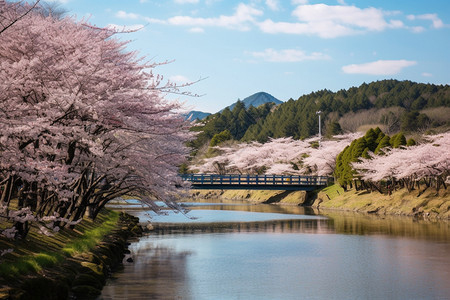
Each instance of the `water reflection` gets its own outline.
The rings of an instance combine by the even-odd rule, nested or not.
[[[126,263],[123,271],[116,274],[116,279],[109,281],[100,299],[418,299],[450,299],[450,257],[450,227],[448,222],[428,222],[411,218],[385,217],[281,206],[229,202],[217,203],[188,203],[192,213],[208,214],[211,218],[234,214],[243,218],[237,222],[154,222],[154,231],[130,246],[133,263]],[[273,214],[281,218],[267,221],[253,221],[264,215]],[[132,209],[133,214],[146,214],[141,210]]]
[[[446,221],[434,222],[407,217],[393,216],[383,216],[326,210],[319,210],[305,207],[258,204],[250,204],[246,202],[237,202],[216,200],[216,202],[203,202],[185,203],[191,211],[187,216],[170,212],[165,216],[159,216],[144,210],[133,210],[128,212],[139,217],[144,224],[150,220],[158,231],[175,232],[181,230],[204,232],[237,231],[290,232],[317,233],[331,233],[365,235],[384,235],[441,241],[450,241],[450,223]]]
[[[106,286],[100,299],[448,299],[450,295],[450,287],[448,283],[450,265],[448,257],[450,247],[448,243],[428,243],[420,240],[404,239],[394,239],[389,237],[352,235],[291,233],[287,234],[264,232],[183,233],[150,235],[142,238],[130,248],[135,263],[126,263],[124,270]]]
[[[178,251],[173,248],[157,245],[150,239],[143,238],[138,243],[132,244],[129,248],[132,253],[134,263],[125,262],[124,269],[120,272],[115,274],[115,278],[111,279],[102,291],[102,296],[98,299],[184,299],[180,293],[184,284],[187,280],[186,265],[187,256],[191,255],[191,251]]]
[[[320,211],[321,214],[330,218],[329,226],[333,228],[336,233],[364,235],[376,235],[381,234],[396,237],[402,237],[440,241],[450,241],[450,223],[447,221],[434,222],[407,217],[393,216],[384,216],[366,215],[355,213],[351,213],[327,211]]]

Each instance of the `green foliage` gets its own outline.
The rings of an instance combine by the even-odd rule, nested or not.
[[[275,103],[266,103],[256,108],[252,106],[245,110],[244,102],[238,101],[231,111],[228,107],[220,112],[209,116],[202,121],[200,126],[195,126],[190,130],[195,131],[200,131],[201,133],[197,135],[196,139],[188,143],[188,146],[195,150],[198,149],[205,144],[208,140],[213,139],[215,135],[227,131],[231,134],[231,139],[240,140],[248,130],[250,126],[255,124],[260,120],[266,117],[270,112]],[[223,138],[223,135],[217,138]],[[215,140],[213,144],[217,145]],[[252,130],[259,130],[256,128]]]
[[[119,218],[119,212],[111,211],[108,216],[108,217],[101,225],[85,231],[83,235],[79,238],[66,245],[61,251],[66,255],[72,256],[77,253],[80,253],[88,251],[94,248],[102,239],[106,235],[112,231],[118,222]]]
[[[416,145],[416,141],[413,139],[411,138],[407,140],[406,146],[412,146]]]
[[[318,141],[314,141],[310,143],[311,148],[318,149],[319,147],[319,142]]]
[[[406,112],[398,115],[390,112],[382,116],[380,122],[388,127],[389,132],[394,132],[401,129],[404,133],[439,125],[438,122],[432,123],[426,114],[420,114],[415,110],[442,107],[450,107],[450,86],[417,83],[409,81],[383,80],[335,92],[324,90],[314,92],[302,96],[296,100],[291,99],[279,105],[273,110],[274,104],[267,104],[257,107],[251,107],[246,110],[243,103],[239,101],[233,109],[226,108],[221,112],[208,116],[203,122],[203,126],[193,127],[192,131],[201,131],[197,138],[187,145],[194,149],[198,149],[209,141],[215,135],[225,130],[229,130],[234,140],[266,142],[269,138],[292,137],[296,139],[307,138],[318,133],[319,129],[317,111],[322,111],[321,120],[326,135],[333,135],[341,133],[341,128],[337,120],[346,113],[373,108],[380,108],[398,107]],[[384,137],[384,133],[378,128],[369,133],[370,137],[366,140],[369,151],[375,151],[377,146]]]
[[[403,133],[399,133],[391,137],[390,142],[391,146],[394,148],[398,148],[406,145],[406,139]]]
[[[365,140],[370,151],[375,151],[375,150],[377,146],[378,145],[376,141],[377,141],[379,134],[381,131],[377,126],[377,130],[372,129],[372,128],[368,130],[364,137],[364,141]]]
[[[341,134],[343,133],[342,129],[339,123],[337,122],[330,122],[328,125],[327,123],[325,135],[329,137],[336,135]]]
[[[375,155],[382,155],[386,152],[382,151],[387,147],[392,147],[396,148],[407,145],[406,139],[402,132],[391,137],[387,136],[378,128],[374,129],[369,129],[363,137],[355,140],[338,155],[336,161],[335,175],[340,185],[346,188],[352,181],[355,175],[355,171],[351,167],[351,162],[356,162],[361,158],[371,159],[370,152],[374,152]],[[410,139],[412,144],[415,140]]]
[[[189,169],[187,163],[182,163],[179,167],[179,173],[181,174],[185,174],[189,173]]]
[[[209,146],[212,147],[216,146],[224,142],[225,141],[232,139],[232,136],[229,130],[225,130],[215,135],[214,135],[210,142]]]
[[[412,111],[406,113],[402,115],[400,128],[401,130],[406,132],[415,131],[419,129],[423,129],[428,128],[431,124],[432,123],[430,119],[426,114],[420,113],[417,111]]]
[[[362,157],[368,159],[372,158],[371,157],[369,154],[369,149],[370,148],[366,147],[363,152],[361,156]]]
[[[307,138],[318,133],[318,120],[317,111],[322,111],[322,123],[337,121],[328,119],[331,112],[336,113],[340,116],[348,112],[374,108],[385,108],[398,106],[407,110],[446,106],[450,106],[450,85],[438,86],[430,84],[422,84],[409,81],[384,80],[367,84],[363,84],[359,87],[353,87],[347,90],[341,90],[334,93],[328,90],[317,91],[299,98],[295,101],[291,99],[284,103],[279,105],[276,110],[249,127],[242,139],[246,141],[256,140],[264,143],[271,137],[275,138],[291,136],[295,139]],[[401,128],[406,132],[425,126],[428,121],[423,115],[414,123],[405,120],[405,125]],[[393,125],[394,116],[386,115],[382,121]],[[338,128],[326,128],[326,135],[328,130],[333,131]],[[369,141],[373,150],[374,143]]]
[[[383,148],[389,147],[391,146],[390,141],[390,137],[388,135],[384,135],[382,139],[379,142],[376,149],[375,148],[374,154],[377,155],[383,155],[384,153]]]

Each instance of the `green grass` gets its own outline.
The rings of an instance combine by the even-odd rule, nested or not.
[[[68,256],[73,256],[91,250],[108,234],[116,227],[119,219],[119,213],[114,211],[108,211],[107,213],[101,214],[95,222],[89,220],[85,220],[76,226],[75,230],[64,230],[52,237],[45,236],[31,231],[25,241],[16,241],[12,242],[7,240],[0,241],[4,248],[14,248],[14,252],[6,255],[1,258],[0,269],[0,278],[8,279],[12,280],[18,276],[42,271],[42,269],[54,266],[62,261]]]
[[[40,272],[43,268],[53,266],[64,259],[61,254],[48,252],[50,253],[40,253],[33,255],[27,255],[19,258],[15,261],[9,262],[4,262],[0,264],[0,276],[4,278],[10,278],[25,274],[34,273]]]
[[[338,185],[339,184],[335,184],[330,186],[329,186],[321,190],[321,192],[323,192],[327,194],[330,198],[331,199],[332,199],[340,195],[344,194],[344,192],[343,188]]]
[[[63,253],[71,256],[80,253],[88,251],[94,248],[102,239],[106,234],[110,233],[112,229],[116,226],[119,219],[119,212],[111,211],[108,216],[106,220],[102,222],[100,226],[84,231],[84,234],[79,238],[68,244],[62,249]]]

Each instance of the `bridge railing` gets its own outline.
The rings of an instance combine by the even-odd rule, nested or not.
[[[224,175],[210,174],[184,174],[182,175],[183,180],[189,181],[193,184],[218,185],[268,185],[313,186],[326,186],[328,182],[329,178],[325,176],[277,175],[253,175],[231,174]]]

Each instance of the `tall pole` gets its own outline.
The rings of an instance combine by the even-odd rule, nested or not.
[[[322,113],[321,111],[317,111],[316,113],[319,117],[319,149],[321,145],[321,113]]]

